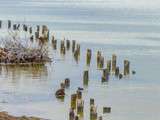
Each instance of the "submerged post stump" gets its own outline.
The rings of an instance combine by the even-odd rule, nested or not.
[[[89,76],[89,71],[85,70],[87,71],[84,71],[83,76],[83,84],[87,86],[88,86]]]

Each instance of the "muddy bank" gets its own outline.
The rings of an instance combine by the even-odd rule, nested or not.
[[[45,119],[34,117],[26,117],[28,116],[17,117],[10,115],[6,112],[0,112],[0,120],[45,120]]]

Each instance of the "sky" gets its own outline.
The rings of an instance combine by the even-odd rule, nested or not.
[[[63,4],[72,5],[81,5],[85,6],[89,4],[90,6],[105,7],[116,7],[125,8],[148,9],[159,9],[160,7],[159,8],[160,3],[160,0],[0,0],[1,5],[0,6],[15,5],[21,5],[28,6],[26,5],[39,6],[49,5],[52,6],[54,4],[58,4],[65,5]],[[101,6],[98,6],[99,5]]]

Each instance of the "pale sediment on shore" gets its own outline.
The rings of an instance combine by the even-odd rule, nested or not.
[[[28,116],[17,117],[10,115],[6,112],[0,112],[0,120],[45,120],[45,119],[34,117],[26,117]]]

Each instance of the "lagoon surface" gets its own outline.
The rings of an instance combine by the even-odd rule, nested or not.
[[[70,50],[65,57],[61,57],[59,49],[57,51],[52,49],[49,43],[49,54],[54,61],[43,66],[26,67],[14,66],[0,66],[0,111],[6,111],[13,115],[21,116],[22,115],[36,116],[53,120],[67,120],[70,104],[70,95],[75,92],[78,87],[83,85],[83,71],[87,68],[85,64],[85,56],[87,47],[93,49],[93,57],[91,66],[88,68],[90,72],[90,79],[88,88],[84,89],[85,109],[84,120],[89,120],[89,99],[94,98],[98,107],[99,115],[101,115],[103,106],[111,106],[113,111],[109,114],[103,115],[103,120],[156,120],[160,119],[160,106],[159,102],[160,98],[160,82],[159,78],[160,62],[160,7],[156,4],[160,3],[158,0],[153,3],[150,1],[140,0],[136,2],[132,0],[117,0],[113,1],[107,0],[84,0],[80,1],[72,0],[19,0],[0,0],[0,19],[4,21],[3,26],[5,30],[7,20],[9,19],[17,23],[24,23],[35,26],[38,24],[44,24],[48,25],[52,33],[59,39],[67,38],[77,40],[81,45],[81,57],[78,65],[73,58]],[[123,68],[123,59],[129,59],[131,63],[131,69],[136,71],[136,75],[131,75],[121,80],[114,77],[111,77],[108,83],[102,84],[101,81],[101,72],[96,67],[96,51],[101,50],[106,59],[110,59],[113,53],[117,54],[118,58],[118,65]],[[60,82],[67,77],[71,79],[71,87],[66,92],[66,96],[64,102],[60,101],[55,98],[55,92],[59,87]]]

